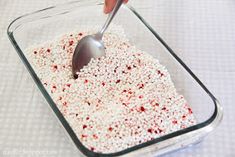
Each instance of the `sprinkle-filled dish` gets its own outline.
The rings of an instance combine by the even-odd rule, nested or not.
[[[112,26],[104,36],[104,43],[106,47],[106,55],[98,59],[92,59],[90,63],[81,70],[76,80],[72,77],[71,66],[72,56],[77,42],[83,37],[89,34],[93,34],[97,30],[87,29],[78,29],[79,31],[71,32],[47,42],[27,48],[27,52],[26,56],[46,89],[69,124],[83,145],[94,152],[109,153],[120,151],[173,132],[196,124],[192,110],[183,96],[179,94],[175,88],[167,69],[155,58],[131,44],[125,36],[123,29],[118,26]]]

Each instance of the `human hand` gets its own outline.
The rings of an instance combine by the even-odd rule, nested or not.
[[[103,10],[105,14],[110,13],[113,9],[115,5],[117,0],[105,0],[104,9],[105,10]],[[123,0],[124,3],[127,3],[129,1],[127,0]]]

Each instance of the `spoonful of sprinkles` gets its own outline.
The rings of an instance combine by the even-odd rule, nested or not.
[[[99,58],[105,55],[105,49],[104,44],[102,40],[103,35],[105,31],[108,27],[111,22],[118,11],[124,0],[117,0],[115,5],[112,11],[109,15],[104,25],[101,30],[97,33],[93,35],[89,35],[82,38],[77,45],[74,52],[72,59],[72,72],[75,79],[78,78],[78,74],[82,68],[90,62],[91,58]]]

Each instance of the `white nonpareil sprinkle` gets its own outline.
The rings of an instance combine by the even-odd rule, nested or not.
[[[109,32],[105,33],[104,37],[104,41],[106,48],[106,55],[99,59],[92,59],[90,63],[82,69],[78,76],[78,79],[74,80],[72,76],[71,67],[72,56],[76,45],[81,38],[89,34],[93,34],[96,30],[90,31],[87,29],[81,29],[82,31],[66,34],[52,41],[39,45],[31,47],[27,49],[27,57],[44,86],[72,128],[83,145],[89,149],[96,152],[107,153],[117,152],[164,135],[196,124],[196,122],[191,109],[182,95],[178,94],[168,72],[164,66],[160,64],[158,60],[149,55],[149,54],[138,49],[129,43],[125,36],[123,29],[118,26],[112,26]]]

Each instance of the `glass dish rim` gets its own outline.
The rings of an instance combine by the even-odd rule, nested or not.
[[[154,36],[166,49],[181,65],[192,77],[208,95],[212,100],[214,104],[215,108],[213,113],[211,117],[203,122],[197,124],[190,127],[173,132],[154,139],[150,141],[116,152],[112,153],[100,153],[94,152],[90,150],[82,144],[70,126],[67,121],[59,110],[54,102],[46,90],[30,64],[16,41],[14,35],[14,31],[19,27],[14,25],[14,23],[21,19],[23,19],[42,12],[59,7],[68,5],[74,3],[79,3],[83,0],[77,0],[75,1],[69,2],[62,4],[57,5],[29,13],[21,16],[13,20],[9,25],[7,29],[7,33],[8,37],[18,54],[31,76],[35,82],[48,103],[56,115],[60,122],[66,130],[76,146],[84,154],[90,156],[100,156],[104,157],[125,155],[126,154],[142,148],[145,148],[151,145],[156,144],[169,139],[189,133],[193,131],[197,131],[200,129],[207,127],[211,127],[211,129],[207,132],[211,131],[219,124],[222,119],[223,114],[221,106],[218,101],[214,96],[198,78],[191,70],[176,54],[159,35],[145,20],[130,4],[123,5],[132,12],[144,25]],[[101,5],[104,3],[99,3],[95,5]],[[211,123],[216,121],[217,120],[216,124]],[[40,20],[39,18],[34,20]],[[67,11],[70,12],[72,11]]]

